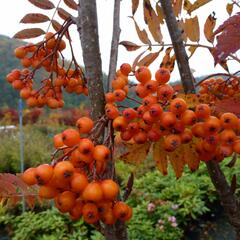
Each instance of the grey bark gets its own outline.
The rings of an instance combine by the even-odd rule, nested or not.
[[[181,38],[181,33],[178,27],[176,19],[173,10],[171,0],[160,0],[169,32],[170,34],[177,60],[182,83],[186,94],[187,93],[195,92],[192,75],[191,73],[187,55],[183,42]],[[237,240],[240,240],[240,206],[238,200],[236,196],[232,191],[226,179],[224,174],[221,169],[219,163],[212,160],[206,163],[209,175],[219,195],[221,202],[228,217],[230,223],[234,228],[236,232]]]
[[[96,0],[79,0],[79,5],[78,12],[78,16],[76,20],[77,28],[80,35],[81,44],[83,53],[83,58],[85,69],[85,74],[87,81],[91,110],[91,116],[95,121],[104,115],[104,109],[105,103],[102,73],[102,64],[100,51],[99,44],[98,27],[98,23],[96,5]],[[115,225],[111,226],[98,226],[102,228],[100,230],[104,235],[107,240],[128,240],[126,227],[123,222],[118,221]],[[116,68],[117,54],[117,50],[114,49],[111,51],[116,52],[110,55],[114,57],[113,63],[115,63],[115,70]],[[104,133],[104,129],[103,128],[102,135],[99,140],[99,144],[102,141]],[[116,0],[115,7],[117,8],[120,1]],[[112,48],[115,47],[115,42],[119,40],[113,38],[114,43]],[[114,64],[111,67],[111,74],[114,70]],[[108,171],[112,171],[112,169],[108,169]],[[119,12],[118,17],[119,19]],[[119,7],[120,10],[120,4]]]
[[[174,13],[172,6],[172,1],[168,0],[160,0],[162,8],[164,13],[167,26],[171,39],[176,57],[180,75],[184,90],[185,93],[194,93],[195,91],[194,83],[193,78],[188,61],[188,57],[186,52],[182,38],[182,34],[178,26]]]

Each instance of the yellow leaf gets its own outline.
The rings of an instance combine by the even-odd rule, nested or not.
[[[134,15],[137,9],[139,4],[139,0],[132,0],[132,15]]]
[[[185,43],[187,40],[187,36],[185,30],[185,22],[184,24],[183,20],[179,20],[178,22],[178,26],[182,34],[182,38]]]
[[[194,94],[186,94],[180,93],[176,95],[178,96],[176,97],[184,99],[186,102],[189,108],[193,108],[197,106],[196,105],[200,104],[198,95]]]
[[[190,53],[190,54],[189,58],[191,58],[195,51],[196,51],[197,47],[198,46],[190,46],[188,49],[188,50]]]
[[[160,49],[160,51],[152,53],[150,53],[143,58],[142,60],[137,63],[137,66],[149,66],[153,61],[154,63],[154,61],[159,55],[161,51]]]
[[[170,47],[166,49],[165,54],[162,61],[160,65],[160,67],[163,67],[169,69],[170,72],[172,72],[174,68],[176,58],[175,54],[172,56],[170,56],[170,54],[173,48],[171,47]]]
[[[199,167],[200,161],[198,157],[198,155],[195,149],[196,144],[197,140],[196,138],[192,138],[194,139],[189,143],[184,145],[184,161],[188,166],[191,171],[194,171],[198,169]]]
[[[184,169],[185,164],[184,157],[184,153],[183,155],[184,149],[184,145],[181,145],[181,146],[174,151],[175,152],[168,153],[169,159],[175,173],[177,179],[181,177]]]
[[[120,156],[120,159],[127,163],[136,164],[136,165],[140,164],[143,160],[145,160],[148,154],[150,149],[151,143],[147,142],[144,144],[126,144],[127,150],[127,152]]]
[[[229,15],[231,16],[233,9],[233,5],[235,4],[231,3],[232,4],[228,3],[226,6],[226,9]]]
[[[159,141],[154,143],[153,146],[153,158],[155,162],[157,167],[159,170],[163,175],[167,175],[168,173],[168,169],[167,171],[168,165],[167,152],[163,150],[163,138]]]
[[[187,19],[185,19],[185,30],[188,38],[193,42],[198,42],[200,38],[200,34],[198,18],[196,15],[195,17]]]
[[[213,30],[216,24],[216,18],[214,17],[215,16],[210,14],[207,19],[204,25],[204,34],[206,38],[209,42],[213,43],[214,39]]]
[[[184,8],[188,13],[189,14],[190,14],[197,9],[206,4],[210,2],[211,1],[213,0],[197,0],[192,4],[189,0],[185,0],[184,3]]]
[[[160,24],[163,24],[164,22],[164,14],[162,9],[158,3],[156,3],[156,10],[158,19]]]
[[[174,13],[176,17],[181,14],[182,7],[183,3],[183,0],[172,0],[173,7]]]
[[[137,23],[133,17],[130,17],[133,19],[137,33],[139,38],[143,43],[151,45],[151,43],[148,37],[147,33],[145,29],[141,30],[140,29]]]

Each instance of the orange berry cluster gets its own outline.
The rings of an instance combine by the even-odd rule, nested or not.
[[[63,95],[63,89],[69,93],[83,94],[87,95],[88,91],[85,85],[83,75],[80,67],[65,69],[61,63],[65,61],[59,57],[63,55],[61,52],[65,49],[66,45],[65,41],[61,39],[57,39],[53,33],[48,32],[45,37],[45,41],[41,42],[36,45],[28,44],[28,45],[19,47],[15,49],[15,56],[22,61],[20,62],[25,69],[14,69],[6,76],[6,80],[11,84],[13,88],[20,91],[21,98],[25,99],[28,106],[31,107],[42,107],[46,105],[52,109],[61,108],[64,106]],[[40,89],[34,91],[34,74],[39,68],[44,68],[51,75],[47,78],[42,80]],[[29,69],[32,68],[32,71]]]
[[[38,195],[44,199],[54,199],[55,205],[61,213],[68,213],[73,220],[78,220],[81,216],[88,224],[93,224],[101,221],[105,224],[114,224],[117,220],[126,221],[130,219],[132,215],[132,209],[126,203],[117,200],[119,193],[119,185],[111,179],[98,179],[93,175],[103,174],[106,164],[109,159],[110,151],[105,145],[95,145],[91,139],[86,137],[80,137],[80,135],[88,134],[92,131],[94,124],[90,118],[86,117],[81,117],[76,123],[78,130],[74,129],[67,129],[61,133],[54,136],[54,145],[57,150],[63,150],[63,154],[53,165],[43,164],[35,168],[29,168],[23,173],[22,178],[25,183],[31,186],[36,184],[40,185]]]
[[[141,100],[141,104],[135,108],[126,108],[121,111],[117,104],[126,98],[118,98],[118,92],[127,86],[118,84],[116,89],[115,83],[119,78],[127,78],[131,70],[131,66],[125,62],[117,73],[117,79],[113,80],[114,84],[113,87],[114,91],[106,94],[106,105],[105,109],[107,117],[113,121],[112,125],[115,130],[120,132],[120,136],[123,141],[132,141],[137,144],[143,144],[148,141],[153,142],[159,141],[162,137],[164,140],[164,150],[168,152],[173,152],[182,144],[190,143],[194,137],[199,139],[196,148],[200,160],[207,161],[213,159],[220,161],[234,152],[240,153],[240,140],[238,136],[240,133],[240,121],[237,116],[231,113],[225,113],[219,118],[212,116],[210,107],[206,104],[199,104],[193,110],[189,109],[185,100],[177,97],[174,90],[168,83],[170,79],[170,73],[166,68],[161,68],[156,71],[154,80],[152,80],[152,75],[149,69],[143,66],[138,69],[135,73],[135,77],[138,82],[135,89],[135,93]]]
[[[212,100],[219,99],[223,99],[231,97],[235,95],[235,94],[239,94],[240,90],[240,83],[238,78],[231,78],[227,80],[225,80],[222,78],[210,78],[201,82],[200,87],[199,93],[202,94],[207,94],[211,96]]]

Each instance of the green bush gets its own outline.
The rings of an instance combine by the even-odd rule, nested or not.
[[[54,208],[44,211],[38,213],[29,211],[24,213],[19,216],[9,215],[4,215],[0,217],[0,223],[10,227],[12,230],[11,240],[15,240],[77,240],[102,240],[101,235],[95,231],[92,227],[86,224],[81,220],[75,222],[70,220],[70,218],[66,215],[61,214]]]

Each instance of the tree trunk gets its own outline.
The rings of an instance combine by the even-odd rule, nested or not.
[[[165,17],[168,29],[172,42],[176,56],[183,86],[186,93],[193,92],[195,91],[192,79],[192,75],[190,69],[186,52],[183,42],[181,38],[181,33],[178,27],[176,19],[173,11],[172,4],[170,0],[160,0],[161,4]],[[222,204],[231,224],[234,228],[237,236],[237,240],[240,240],[240,206],[236,196],[232,191],[231,188],[226,180],[225,176],[220,167],[218,163],[214,161],[210,161],[206,163],[209,175],[219,195]]]
[[[77,21],[76,23],[80,37],[83,55],[83,58],[88,89],[91,109],[91,116],[95,121],[104,115],[104,108],[105,104],[104,91],[102,77],[102,64],[99,45],[98,27],[98,23],[96,5],[96,0],[79,0],[79,5]],[[128,240],[126,227],[123,222],[118,221],[115,225],[111,226],[106,225],[104,226],[100,225],[100,230],[104,235],[107,240]],[[103,142],[104,128],[101,135],[101,136],[98,140],[99,143]],[[115,168],[114,164],[111,164],[112,168]],[[108,172],[113,170],[108,168]]]

